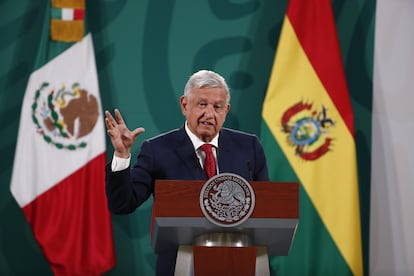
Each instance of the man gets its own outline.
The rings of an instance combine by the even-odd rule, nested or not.
[[[189,79],[180,100],[182,112],[186,119],[182,127],[144,141],[134,166],[130,169],[131,148],[138,135],[145,130],[140,128],[130,131],[127,127],[119,111],[115,109],[115,118],[107,110],[105,121],[114,150],[114,157],[111,164],[106,167],[107,177],[106,190],[109,208],[113,213],[120,214],[131,213],[151,196],[154,190],[155,179],[195,180],[208,180],[207,176],[203,169],[206,157],[206,153],[200,148],[204,143],[211,144],[216,166],[215,173],[236,173],[247,180],[258,181],[268,181],[268,172],[264,153],[257,136],[222,127],[230,108],[230,94],[229,89],[223,77],[212,71],[202,70],[193,74]],[[157,275],[173,275],[175,270],[176,251],[169,254],[159,255],[157,261]]]

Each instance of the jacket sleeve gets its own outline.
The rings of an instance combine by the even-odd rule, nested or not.
[[[106,164],[106,193],[109,210],[116,214],[126,214],[131,213],[149,198],[153,191],[154,181],[152,174],[153,158],[151,149],[148,142],[144,142],[140,152],[133,167],[128,167],[127,169],[115,172],[111,172],[111,164]]]

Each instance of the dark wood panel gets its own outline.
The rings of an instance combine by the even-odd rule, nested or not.
[[[155,187],[155,196],[154,209],[156,217],[203,217],[199,202],[200,192],[205,181],[196,181],[164,180],[157,180]],[[249,182],[254,189],[256,200],[255,208],[251,216],[253,218],[299,218],[299,187],[297,183],[285,182],[257,182]]]

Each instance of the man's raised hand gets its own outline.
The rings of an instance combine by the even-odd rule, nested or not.
[[[119,110],[115,109],[114,111],[115,119],[109,111],[105,111],[105,123],[107,128],[107,132],[111,140],[115,152],[115,156],[123,158],[129,158],[132,146],[136,139],[139,134],[144,133],[145,129],[141,127],[137,128],[132,131],[129,130],[126,125]]]

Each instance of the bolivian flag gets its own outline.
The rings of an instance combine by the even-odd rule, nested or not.
[[[340,49],[330,0],[306,1],[290,0],[285,16],[268,88],[263,106],[263,125],[261,138],[267,153],[270,176],[273,181],[297,181],[301,184],[300,199],[300,222],[289,255],[285,257],[276,257],[271,259],[271,268],[276,275],[363,275],[360,216],[356,156],[354,136],[353,114],[343,67]],[[287,159],[289,166],[284,165]]]

